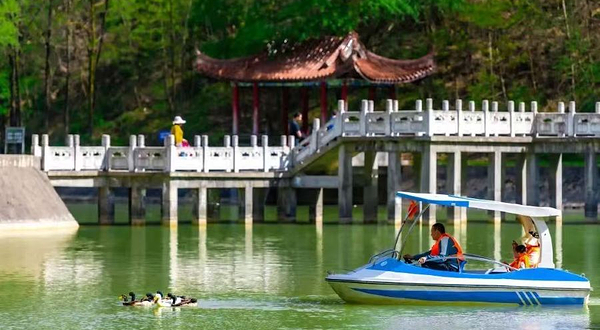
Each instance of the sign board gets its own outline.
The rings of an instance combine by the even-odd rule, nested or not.
[[[9,153],[9,145],[17,145],[17,150],[21,150],[20,154],[24,154],[25,148],[25,127],[5,127],[5,153]]]

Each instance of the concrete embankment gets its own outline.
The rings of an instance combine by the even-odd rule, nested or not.
[[[56,229],[77,228],[78,224],[52,186],[46,175],[40,171],[39,158],[26,155],[0,155],[0,231],[39,229]]]

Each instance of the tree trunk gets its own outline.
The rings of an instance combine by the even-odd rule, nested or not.
[[[71,36],[70,9],[71,11],[71,0],[66,0],[66,8],[67,22],[66,29],[67,27],[66,36],[66,71],[65,86],[66,84],[65,93],[64,118],[64,133],[66,138],[70,132],[70,107],[69,103],[70,77],[70,62],[71,52],[70,48]]]
[[[45,52],[46,50],[45,59],[45,73],[44,80],[45,88],[44,92],[45,96],[45,110],[44,108],[45,116],[45,131],[49,133],[49,123],[51,115],[51,85],[50,68],[51,40],[52,18],[52,0],[48,0],[47,25],[45,36]]]

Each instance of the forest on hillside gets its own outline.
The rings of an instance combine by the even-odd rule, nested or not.
[[[112,134],[113,144],[126,143],[128,134],[144,134],[153,138],[159,130],[168,129],[175,114],[187,119],[186,135],[209,134],[214,139],[231,131],[231,89],[229,83],[211,80],[201,76],[193,70],[196,49],[216,58],[230,58],[254,54],[281,44],[356,31],[367,48],[386,57],[402,59],[416,58],[434,50],[437,72],[418,83],[398,86],[396,94],[403,108],[410,107],[416,99],[430,97],[439,103],[444,99],[496,100],[504,104],[507,100],[540,102],[540,111],[555,111],[557,102],[575,100],[579,111],[593,111],[595,102],[600,100],[600,0],[220,0],[1,0],[0,8],[0,127],[25,125],[28,134],[50,132],[52,143],[62,143],[66,133],[81,134],[83,143],[99,142],[101,134]],[[275,87],[261,91],[261,133],[280,134],[278,105],[281,91]],[[249,135],[251,128],[251,88],[241,88],[241,134]],[[353,88],[349,94],[351,105],[367,95],[366,88]],[[290,93],[292,112],[299,109],[298,93]],[[309,105],[318,113],[318,93],[316,87]],[[335,106],[336,91],[332,90],[329,105]]]

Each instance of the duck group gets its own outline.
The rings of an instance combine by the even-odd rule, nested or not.
[[[189,298],[185,296],[178,296],[169,292],[165,297],[161,291],[157,291],[155,294],[151,293],[147,293],[144,297],[139,300],[136,300],[136,296],[134,292],[131,292],[127,295],[124,294],[119,296],[123,306],[147,306],[170,307],[180,307],[197,306],[198,301],[194,298]]]

